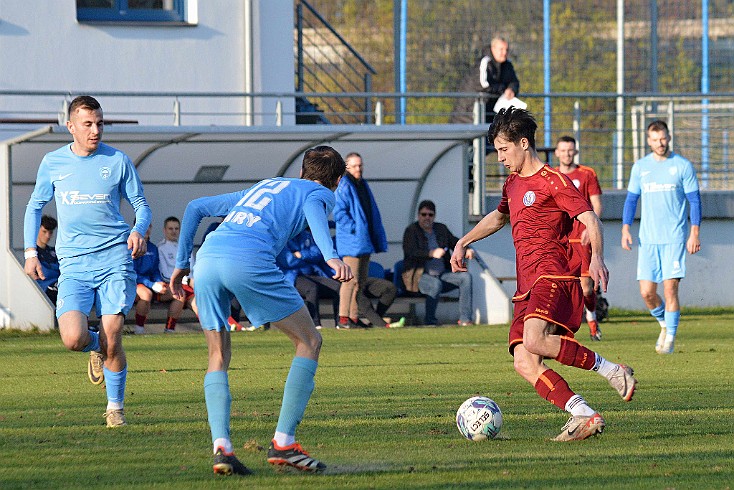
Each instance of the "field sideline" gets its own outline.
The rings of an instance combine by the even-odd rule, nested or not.
[[[211,449],[202,389],[207,349],[202,334],[125,336],[129,365],[126,410],[129,426],[116,431],[104,428],[105,390],[86,381],[86,355],[64,351],[57,334],[25,334],[0,330],[0,488],[233,488],[247,485],[259,488],[596,488],[731,488],[734,478],[734,391],[732,371],[734,348],[734,309],[684,310],[675,355],[661,357],[653,350],[659,328],[652,318],[642,313],[611,311],[611,321],[603,322],[604,341],[591,344],[584,324],[580,340],[606,357],[633,365],[640,383],[633,402],[625,404],[601,376],[548,362],[607,419],[607,429],[601,436],[579,443],[550,442],[567,420],[566,414],[538,397],[532,387],[515,374],[506,348],[507,326],[490,326],[323,331],[324,343],[315,392],[297,436],[307,450],[330,466],[324,475],[302,475],[270,468],[264,454],[273,431],[292,348],[285,336],[276,331],[233,334],[233,359],[229,377],[233,395],[232,437],[238,455],[256,474],[250,478],[217,477],[211,473]],[[476,393],[492,397],[503,410],[504,424],[499,440],[474,443],[462,439],[453,420],[459,404]]]

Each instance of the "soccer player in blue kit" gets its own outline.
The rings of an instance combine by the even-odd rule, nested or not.
[[[638,199],[642,199],[640,224],[637,275],[641,295],[652,316],[660,323],[661,329],[656,345],[656,351],[661,354],[670,354],[674,352],[674,343],[680,318],[679,283],[686,273],[686,251],[691,254],[699,252],[701,248],[699,233],[702,216],[699,187],[694,168],[690,161],[671,151],[669,130],[665,122],[657,120],[649,124],[647,129],[648,143],[653,152],[634,163],[631,173],[627,196],[624,206],[621,246],[628,251],[633,242],[630,230],[635,215]],[[687,238],[686,200],[690,206],[690,233]],[[664,287],[664,301],[657,293],[657,285],[662,282]]]
[[[41,220],[41,212],[46,203],[55,198],[59,227],[56,249],[60,264],[60,274],[56,312],[62,342],[68,350],[90,352],[88,375],[93,384],[100,384],[105,379],[108,403],[105,415],[107,427],[126,426],[123,406],[127,372],[127,364],[122,342],[124,319],[135,299],[136,277],[133,267],[133,259],[141,256],[147,251],[144,236],[151,219],[151,211],[144,197],[142,185],[132,162],[124,153],[101,142],[104,125],[102,109],[97,100],[89,96],[78,96],[70,103],[67,127],[73,138],[73,142],[45,155],[39,167],[35,187],[27,206],[24,223],[25,271],[32,279],[43,278],[43,272],[37,257],[36,236]],[[121,198],[126,198],[135,210],[136,224],[132,232],[120,213]],[[88,316],[93,306],[101,319],[100,332],[88,331]]]
[[[231,397],[227,372],[231,358],[231,342],[228,321],[231,300],[236,297],[253,325],[270,323],[288,336],[295,345],[295,353],[286,382],[276,431],[268,451],[268,462],[275,465],[288,465],[303,471],[320,472],[327,466],[309,456],[295,439],[295,431],[302,418],[314,387],[314,379],[322,340],[297,290],[288,282],[276,264],[276,257],[289,241],[308,225],[325,260],[334,271],[333,279],[345,282],[353,279],[352,270],[337,256],[329,231],[327,219],[335,205],[334,191],[345,171],[345,162],[337,151],[326,145],[305,151],[300,178],[267,178],[246,190],[191,200],[184,214],[176,264],[170,283],[174,296],[183,297],[181,280],[189,271],[189,261],[197,228],[203,217],[227,216],[217,229],[209,234],[197,253],[194,287],[199,309],[199,317],[209,348],[208,369],[204,379],[205,398],[214,451],[214,473],[246,475],[252,473],[235,457],[230,436],[230,415]]]

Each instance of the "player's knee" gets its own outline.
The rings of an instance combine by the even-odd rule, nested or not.
[[[527,377],[530,371],[530,365],[524,357],[520,356],[514,356],[513,367],[517,373],[524,378],[528,378]]]
[[[82,336],[72,335],[63,335],[62,333],[61,338],[62,342],[65,348],[72,351],[82,351],[86,346],[85,340]]]

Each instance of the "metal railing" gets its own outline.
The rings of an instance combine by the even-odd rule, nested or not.
[[[671,128],[673,149],[694,163],[703,189],[734,190],[734,176],[731,172],[732,138],[734,134],[734,94],[629,94],[623,97],[624,111],[620,120],[616,107],[617,93],[565,93],[552,95],[526,94],[522,96],[539,123],[536,143],[538,147],[551,147],[559,136],[570,133],[579,141],[580,162],[594,166],[605,189],[623,189],[631,164],[647,152],[645,128],[655,118],[666,120]],[[284,111],[285,103],[299,97],[345,99],[369,99],[373,108],[369,114],[362,108],[339,113],[344,120],[370,120],[373,125],[395,124],[398,119],[396,100],[401,97],[407,98],[406,124],[450,124],[457,122],[484,125],[483,93],[391,93],[357,92],[350,93],[294,92],[288,93],[100,92],[94,94],[104,103],[106,124],[179,125],[199,125],[212,126],[245,125],[246,117],[245,98],[260,100],[262,110],[253,116],[269,116],[277,124],[300,113]],[[65,113],[73,92],[55,91],[0,91],[0,124],[8,125],[65,123]],[[498,190],[505,178],[503,167],[495,164],[493,157],[488,157],[486,183],[488,191]],[[551,101],[549,119],[544,112],[546,97]],[[324,111],[329,120],[340,120],[330,112]],[[454,110],[457,106],[471,109]]]

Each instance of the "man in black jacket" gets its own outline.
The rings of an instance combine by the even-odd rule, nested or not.
[[[432,325],[437,323],[436,314],[439,294],[459,287],[459,306],[460,312],[459,325],[468,325],[472,323],[472,278],[468,272],[452,273],[449,261],[451,251],[458,240],[444,224],[435,222],[436,204],[429,200],[423,200],[418,207],[418,220],[407,227],[403,235],[404,269],[402,277],[407,291],[415,294],[419,292],[426,295],[426,307],[425,324]],[[474,255],[474,251],[468,248],[466,258],[471,259]]]
[[[494,37],[491,42],[490,47],[490,53],[483,57],[480,63],[479,73],[480,77],[481,90],[487,93],[488,97],[486,101],[486,123],[491,123],[494,117],[494,107],[498,99],[503,95],[508,99],[514,98],[519,92],[519,82],[512,64],[507,58],[509,46],[508,42],[502,37]]]

